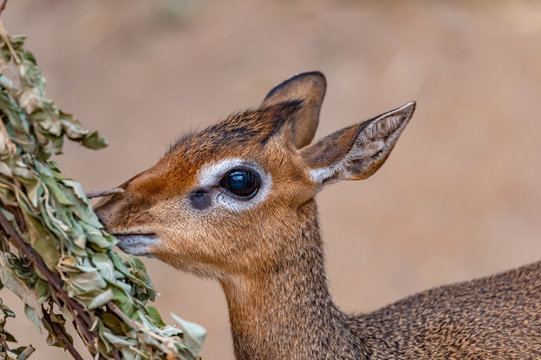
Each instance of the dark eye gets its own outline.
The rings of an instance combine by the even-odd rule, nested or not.
[[[254,196],[257,192],[259,188],[260,184],[259,176],[253,171],[249,169],[234,169],[225,175],[220,182],[220,186],[225,189],[232,194],[238,197],[245,198],[250,198]]]

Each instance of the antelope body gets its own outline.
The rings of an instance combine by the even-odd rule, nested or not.
[[[414,295],[372,313],[353,315],[342,313],[333,302],[328,290],[314,195],[325,185],[341,180],[366,179],[383,164],[414,111],[415,103],[410,103],[369,120],[338,131],[312,144],[326,87],[325,77],[320,73],[312,72],[298,75],[280,84],[269,93],[259,108],[233,115],[202,131],[182,138],[157,164],[121,185],[125,193],[109,195],[97,204],[96,211],[107,230],[118,237],[120,248],[129,253],[156,257],[177,268],[219,281],[226,295],[236,356],[238,360],[257,359],[541,359],[541,262],[482,279],[437,288]]]

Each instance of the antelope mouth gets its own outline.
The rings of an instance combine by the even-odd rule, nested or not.
[[[156,244],[158,243],[158,236],[153,233],[144,234],[136,233],[121,233],[117,234],[111,234],[119,240],[118,247],[125,252],[132,255],[143,256],[147,256],[152,257],[150,249]]]

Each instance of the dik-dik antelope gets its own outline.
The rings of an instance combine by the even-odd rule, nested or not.
[[[334,304],[328,290],[315,196],[326,185],[342,180],[356,180],[368,178],[384,163],[414,112],[414,102],[331,134],[312,144],[326,87],[325,77],[317,71],[295,76],[272,89],[257,109],[235,114],[200,132],[188,135],[179,140],[156,165],[120,185],[124,192],[110,195],[97,203],[96,210],[106,229],[117,237],[121,248],[131,254],[153,256],[179,269],[218,280],[226,294],[236,359],[541,359],[541,262],[482,279],[436,288],[411,296],[371,313],[355,315],[345,314]]]

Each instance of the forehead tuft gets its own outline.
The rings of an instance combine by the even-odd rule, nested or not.
[[[245,146],[251,144],[259,144],[264,145],[273,135],[279,131],[288,118],[294,114],[299,108],[302,101],[283,102],[266,108],[246,111],[246,112],[234,114],[215,124],[197,133],[192,133],[182,136],[171,148],[168,153],[191,152],[190,149],[198,149],[198,152],[208,150],[217,151],[232,146]]]

